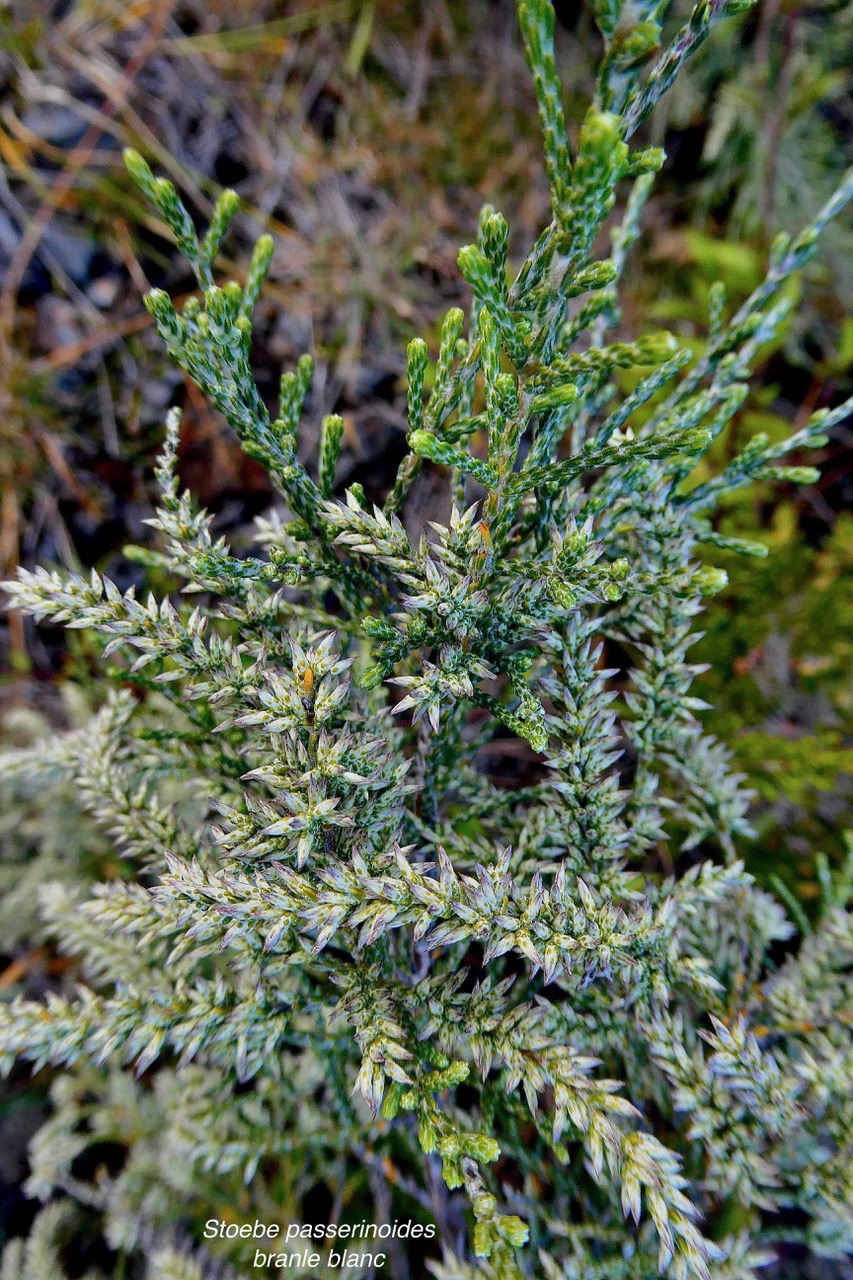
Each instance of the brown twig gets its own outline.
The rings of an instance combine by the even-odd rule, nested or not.
[[[13,986],[28,974],[35,965],[41,964],[47,953],[45,948],[39,947],[28,952],[20,958],[10,963],[0,974],[0,990],[6,990]]]
[[[20,528],[20,512],[16,491],[7,483],[0,499],[0,553],[5,577],[12,576],[17,566]],[[23,618],[19,612],[11,612],[8,617],[10,650],[13,658],[22,659],[25,653],[25,642]]]

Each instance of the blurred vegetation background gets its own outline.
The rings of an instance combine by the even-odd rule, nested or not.
[[[280,370],[309,348],[318,362],[301,448],[312,457],[322,415],[339,411],[347,424],[339,483],[361,482],[372,500],[385,495],[404,449],[404,342],[415,333],[434,336],[438,316],[465,296],[454,260],[459,245],[473,238],[479,206],[488,200],[507,214],[518,252],[536,236],[549,211],[533,96],[518,37],[513,0],[229,0],[10,0],[0,19],[0,569],[55,561],[77,569],[95,565],[125,588],[145,580],[122,548],[141,539],[152,508],[152,470],[168,405],[185,410],[180,474],[238,547],[247,543],[253,518],[275,500],[266,477],[164,356],[140,297],[153,284],[179,295],[193,288],[163,228],[132,189],[121,165],[122,146],[138,148],[203,220],[222,185],[236,188],[244,205],[221,266],[240,278],[256,235],[270,229],[278,242],[269,285],[259,306],[254,357],[261,392],[274,396]],[[844,0],[760,0],[750,13],[721,24],[645,130],[669,154],[626,277],[623,328],[633,336],[664,324],[701,350],[716,280],[733,311],[759,279],[775,231],[798,229],[817,210],[853,158],[853,4]],[[822,478],[806,490],[753,488],[722,512],[719,529],[766,543],[765,561],[712,553],[730,574],[729,588],[708,605],[695,660],[709,664],[700,691],[754,791],[755,838],[743,851],[753,871],[807,918],[825,856],[837,863],[853,813],[853,424],[846,425],[814,459]],[[835,223],[803,280],[785,334],[764,353],[750,398],[716,448],[725,456],[759,430],[776,437],[853,391],[853,226]],[[33,913],[36,888],[45,878],[120,874],[113,855],[63,800],[11,790],[0,778],[0,989],[44,990],[67,966],[40,947]],[[88,647],[4,615],[0,637],[0,739],[17,744],[81,720],[98,696]],[[25,1139],[40,1119],[38,1092],[22,1079],[1,1106],[0,1231],[20,1213]],[[577,124],[593,87],[598,37],[582,4],[556,2],[568,117]],[[427,469],[408,517],[414,527],[438,513]],[[675,27],[689,7],[677,0],[668,19]]]

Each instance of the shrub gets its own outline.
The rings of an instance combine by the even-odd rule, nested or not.
[[[470,317],[448,312],[434,363],[421,339],[408,344],[409,450],[384,508],[368,510],[357,486],[333,496],[343,420],[326,416],[313,475],[298,458],[297,428],[312,381],[309,355],[284,374],[275,416],[260,397],[251,372],[251,315],[274,245],[260,239],[245,284],[214,284],[214,260],[238,200],[226,191],[202,240],[173,188],[130,152],[126,163],[196,271],[200,292],[180,311],[157,289],[146,300],[171,355],[269,470],[289,509],[258,524],[263,556],[233,556],[175,477],[181,416],[171,412],[159,472],[158,549],[135,552],[148,567],[183,583],[183,594],[142,601],[104,579],[38,569],[7,585],[14,604],[38,619],[89,630],[100,639],[110,691],[86,728],[4,758],[4,774],[32,788],[70,779],[83,808],[124,854],[126,871],[81,895],[66,883],[45,886],[41,909],[60,948],[81,960],[86,981],[72,997],[12,1001],[0,1022],[2,1060],[56,1065],[55,1114],[35,1140],[30,1191],[48,1199],[56,1189],[104,1213],[111,1247],[145,1254],[150,1276],[211,1274],[210,1263],[162,1234],[228,1216],[287,1223],[312,1214],[340,1222],[361,1202],[379,1224],[407,1216],[438,1227],[438,1280],[647,1276],[750,1277],[782,1238],[837,1256],[851,1245],[850,875],[824,873],[824,910],[816,930],[798,942],[781,906],[743,868],[736,847],[749,833],[747,796],[722,744],[700,727],[690,651],[703,598],[724,586],[725,572],[700,562],[702,546],[756,555],[764,549],[714,528],[715,504],[754,480],[808,480],[812,470],[783,460],[820,443],[852,406],[820,411],[782,442],[757,435],[721,471],[696,477],[695,466],[742,405],[751,364],[791,307],[787,283],[814,253],[821,230],[853,194],[853,173],[802,234],[776,240],[765,280],[732,315],[717,288],[705,350],[696,360],[666,331],[617,342],[619,279],[662,153],[630,140],[726,6],[703,2],[661,53],[659,5],[595,9],[605,48],[595,100],[570,147],[553,53],[553,12],[547,0],[521,0],[519,18],[539,104],[554,216],[516,272],[508,269],[508,225],[491,207],[458,264],[474,295]],[[411,538],[399,515],[425,464],[449,475],[449,517]],[[483,764],[489,745],[509,737],[528,758],[526,785],[500,787]],[[47,1206],[30,1251],[58,1267],[59,1211]],[[95,1144],[125,1154],[87,1181],[79,1160]],[[33,1273],[27,1248],[15,1243],[5,1254],[3,1279]],[[399,1240],[388,1248],[395,1275],[410,1264]],[[255,1248],[245,1241],[230,1257],[250,1268]],[[622,182],[631,184],[621,219],[611,218]],[[617,392],[621,372],[633,373],[633,391]]]

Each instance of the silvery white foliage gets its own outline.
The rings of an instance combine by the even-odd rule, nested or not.
[[[719,537],[710,518],[719,497],[755,479],[809,480],[813,471],[781,460],[821,442],[852,406],[820,411],[784,443],[754,437],[723,472],[697,481],[695,464],[743,404],[751,363],[788,314],[784,286],[814,253],[821,228],[853,196],[853,174],[799,238],[775,242],[766,279],[730,317],[716,289],[708,344],[696,360],[669,332],[617,337],[619,280],[663,152],[629,142],[686,57],[735,3],[703,2],[661,53],[662,3],[593,4],[605,49],[594,100],[570,146],[557,75],[549,0],[520,0],[519,17],[542,120],[553,217],[521,264],[508,262],[508,224],[489,206],[458,262],[475,301],[445,316],[427,396],[429,349],[416,337],[407,350],[408,451],[384,508],[368,509],[356,485],[338,499],[333,481],[344,424],[325,417],[314,470],[299,462],[296,433],[312,380],[309,355],[283,374],[275,411],[261,399],[250,370],[251,316],[274,246],[262,237],[243,285],[214,283],[215,254],[239,202],[225,193],[201,242],[174,189],[131,153],[128,168],[170,226],[199,280],[182,312],[159,290],[146,300],[169,352],[270,472],[287,508],[258,522],[259,555],[235,557],[176,479],[179,413],[168,416],[153,548],[135,554],[181,590],[143,600],[102,578],[38,569],[7,585],[14,604],[37,618],[88,629],[111,661],[112,690],[88,730],[3,758],[6,774],[46,786],[66,778],[83,813],[112,843],[123,872],[93,887],[45,886],[42,918],[57,946],[78,960],[81,985],[37,1002],[13,998],[0,1017],[0,1062],[58,1066],[54,1115],[33,1145],[33,1193],[61,1192],[99,1209],[112,1247],[141,1252],[152,1277],[208,1277],[209,1263],[161,1242],[170,1223],[196,1229],[231,1199],[251,1215],[297,1217],[317,1183],[339,1204],[356,1182],[379,1216],[430,1215],[440,1228],[439,1280],[668,1276],[749,1280],[798,1210],[812,1247],[836,1255],[851,1245],[850,877],[825,875],[825,914],[798,947],[785,914],[737,861],[750,801],[721,744],[706,727],[690,651],[703,598],[726,583],[699,558],[704,543],[756,555],[763,549]],[[450,470],[451,516],[411,539],[399,514],[425,463]],[[498,788],[482,761],[508,735],[534,766],[528,786]],[[85,1183],[72,1174],[75,1158],[99,1140],[126,1151],[122,1170]],[[286,1207],[270,1197],[269,1185],[292,1187]],[[27,1246],[13,1246],[9,1267],[24,1265]],[[771,948],[789,955],[774,974]]]
[[[38,933],[38,901],[42,886],[52,881],[74,886],[89,879],[114,856],[107,839],[102,837],[92,822],[81,817],[70,824],[67,815],[76,811],[76,788],[73,775],[78,751],[88,736],[91,710],[72,685],[65,685],[61,710],[72,724],[84,725],[75,733],[57,734],[44,715],[29,709],[12,709],[2,719],[5,740],[19,743],[18,749],[0,754],[0,933],[8,950]]]
[[[0,1279],[5,1280],[43,1280],[47,1277],[63,1280],[67,1273],[62,1263],[60,1248],[63,1232],[73,1223],[74,1215],[72,1205],[68,1203],[54,1202],[41,1209],[37,1216],[26,1241],[15,1239],[4,1248],[0,1262]],[[80,1280],[103,1280],[102,1276],[96,1271],[87,1270]]]

